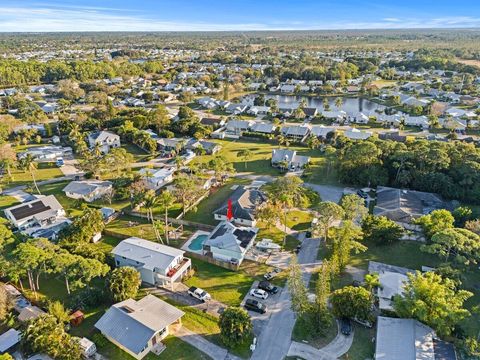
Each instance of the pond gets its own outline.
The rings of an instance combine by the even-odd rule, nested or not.
[[[342,110],[348,113],[353,113],[365,111],[370,112],[380,109],[381,110],[385,108],[384,106],[363,98],[358,97],[352,98],[346,97],[342,97],[343,103],[341,107],[337,108],[335,104],[337,97],[327,97],[330,106],[330,110],[334,111],[338,110]],[[324,110],[323,101],[324,97],[310,97],[298,95],[265,95],[266,99],[273,98],[277,100],[279,108],[297,108],[302,99],[306,99],[307,107],[316,108],[319,110]]]

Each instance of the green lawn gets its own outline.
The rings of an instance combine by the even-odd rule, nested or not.
[[[304,319],[301,317],[297,318],[292,334],[292,340],[300,343],[305,342],[312,346],[317,348],[321,348],[325,346],[331,342],[336,336],[338,332],[337,323],[333,318],[329,327],[325,331],[323,336],[319,336],[315,334],[311,331],[308,323],[309,319]]]
[[[66,196],[62,189],[70,182],[68,181],[64,181],[60,182],[51,184],[43,185],[39,187],[40,190],[43,195],[55,195],[56,198],[64,208],[69,216],[77,216],[82,214],[80,207],[83,202],[84,201],[72,199]]]
[[[64,175],[59,168],[53,163],[37,163],[37,169],[33,171],[34,176],[36,181],[38,182],[55,178],[61,177]],[[23,185],[33,185],[33,181],[32,176],[30,172],[17,169],[13,169],[11,173],[12,173],[12,180],[8,184],[4,185],[5,188],[9,188],[18,186]]]
[[[355,323],[354,326],[354,335],[353,342],[351,347],[347,353],[340,358],[343,360],[362,360],[374,358],[373,357],[375,350],[375,344],[372,340],[376,335],[375,328],[370,329]]]
[[[287,213],[287,218],[286,220],[287,226],[293,230],[304,231],[308,230],[311,226],[311,222],[313,218],[312,214],[308,212],[299,210],[292,210]]]
[[[19,204],[19,201],[15,198],[11,196],[3,195],[1,195],[0,198],[0,210]]]
[[[121,216],[106,225],[106,230],[118,235],[119,238],[125,238],[134,236],[146,239],[152,241],[157,241],[152,225],[142,218],[130,216]],[[185,226],[183,228],[183,233],[178,239],[170,238],[170,246],[179,247],[191,236],[195,229]]]
[[[210,293],[213,298],[230,306],[238,306],[241,302],[243,298],[250,288],[255,279],[241,271],[233,271],[216,266],[196,259],[191,259],[196,272],[194,276],[186,281],[186,285],[199,287]]]
[[[191,211],[186,214],[185,219],[191,221],[204,224],[216,225],[219,222],[214,219],[213,212],[219,208],[227,203],[229,196],[233,193],[232,186],[237,185],[244,185],[251,182],[247,180],[235,179],[230,179],[227,183],[222,186],[218,188],[212,189],[211,193],[203,200],[197,205],[197,211]]]

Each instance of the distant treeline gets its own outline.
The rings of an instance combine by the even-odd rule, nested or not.
[[[340,180],[345,183],[364,186],[388,185],[401,188],[409,188],[424,191],[437,193],[448,199],[457,199],[470,203],[480,203],[480,150],[472,144],[457,142],[446,142],[419,140],[403,143],[376,139],[357,142],[353,142],[343,137],[338,137],[335,146],[337,150],[337,167]]]
[[[164,70],[161,62],[155,61],[150,61],[142,63],[134,63],[127,61],[108,61],[96,62],[88,60],[39,62],[35,60],[21,61],[6,59],[0,61],[0,87],[15,86],[20,86],[29,84],[50,83],[65,79],[74,79],[80,81],[85,81],[97,79],[111,78],[119,76],[140,76],[146,73],[158,73]]]

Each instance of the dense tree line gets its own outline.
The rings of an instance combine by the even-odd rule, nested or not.
[[[338,137],[336,143],[338,160],[337,165],[339,177],[342,182],[363,186],[389,185],[394,187],[407,188],[430,192],[438,193],[448,199],[456,199],[477,204],[480,200],[480,152],[474,145],[460,142],[443,142],[422,140],[408,141],[404,143],[374,139],[360,142],[353,142],[343,137]]]
[[[0,60],[0,86],[19,86],[29,84],[50,83],[66,79],[74,79],[80,81],[109,78],[120,76],[140,76],[146,73],[158,73],[163,71],[163,65],[157,61],[150,61],[143,63],[134,63],[126,61],[109,61],[95,62],[90,60],[60,61],[53,60],[44,63],[35,60],[21,61],[8,59]]]

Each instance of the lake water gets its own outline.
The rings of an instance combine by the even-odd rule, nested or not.
[[[343,104],[339,109],[335,105],[336,97],[327,97],[331,111],[342,110],[348,113],[355,112],[370,111],[374,111],[377,109],[383,109],[384,106],[363,98],[354,98],[342,97]],[[307,107],[316,108],[320,111],[324,109],[322,97],[310,97],[291,95],[266,95],[265,98],[268,99],[272,98],[276,99],[280,108],[297,108],[302,99],[305,99],[307,103]]]

